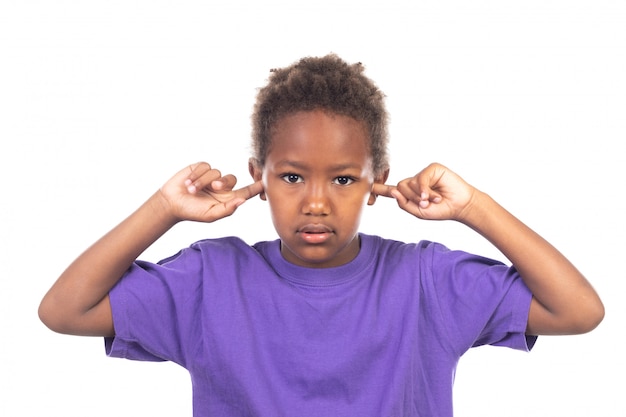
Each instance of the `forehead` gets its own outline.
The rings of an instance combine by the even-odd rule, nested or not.
[[[357,158],[370,158],[369,136],[365,123],[350,117],[322,110],[296,112],[283,117],[275,125],[271,135],[271,144],[268,151],[268,157],[274,154],[290,155],[293,157],[316,153],[324,153],[327,159],[335,159],[349,156]]]

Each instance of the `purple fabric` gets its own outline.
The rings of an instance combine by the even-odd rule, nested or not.
[[[529,350],[536,339],[524,336],[531,295],[514,269],[495,261],[448,249],[437,243],[408,244],[361,234],[361,251],[351,263],[336,268],[314,269],[291,265],[280,256],[279,241],[262,242],[251,247],[237,237],[201,241],[158,264],[137,261],[110,294],[116,337],[105,341],[108,355],[138,360],[172,360],[189,370],[192,379],[194,416],[361,416],[452,416],[452,388],[458,358],[471,347],[487,344]]]

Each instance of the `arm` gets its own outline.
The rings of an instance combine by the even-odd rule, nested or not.
[[[438,164],[432,164],[414,177],[401,181],[397,187],[376,184],[373,191],[378,194],[395,198],[400,207],[419,218],[436,220],[453,219],[469,226],[490,241],[512,262],[533,295],[528,319],[527,334],[576,334],[591,331],[600,323],[604,316],[604,307],[596,292],[582,274],[553,246],[506,210],[489,196],[471,186],[450,170]]]
[[[39,308],[39,317],[52,330],[62,333],[91,336],[114,336],[114,330],[108,293],[139,255],[180,220],[211,222],[230,215],[245,201],[262,191],[262,184],[258,182],[233,191],[237,179],[231,175],[224,176],[204,162],[191,166],[179,172],[132,214],[81,254],[62,274],[44,297]]]

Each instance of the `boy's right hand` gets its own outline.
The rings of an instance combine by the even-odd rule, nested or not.
[[[211,222],[230,215],[245,201],[263,191],[262,183],[257,182],[235,190],[236,178],[232,175],[223,175],[206,163],[196,163],[182,170],[169,180],[144,204],[80,255],[62,274],[42,300],[39,310],[40,319],[51,329],[61,333],[90,336],[114,336],[115,332],[108,294],[138,256],[177,222],[184,220]]]
[[[212,222],[231,215],[236,209],[248,199],[260,194],[263,190],[261,180],[238,189],[234,189],[237,181],[236,176],[229,174],[223,176],[221,172],[204,161],[191,165],[180,171],[162,186],[158,193],[166,208],[176,221],[187,220],[205,222]]]

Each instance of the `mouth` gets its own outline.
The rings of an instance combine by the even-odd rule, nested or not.
[[[327,226],[319,224],[308,224],[298,229],[297,233],[304,241],[308,243],[315,244],[323,243],[329,239],[334,233],[332,229]]]

